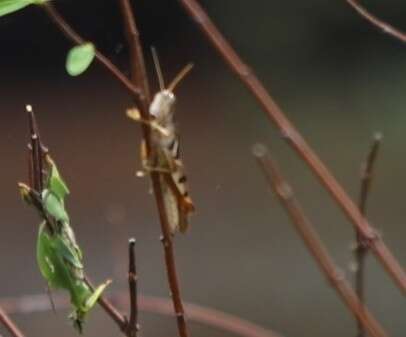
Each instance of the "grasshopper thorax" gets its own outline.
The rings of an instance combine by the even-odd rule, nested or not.
[[[151,116],[155,117],[158,123],[165,122],[172,118],[173,112],[174,111],[173,106],[176,100],[175,95],[169,90],[165,89],[160,91],[155,95],[153,100],[150,106],[149,111]]]

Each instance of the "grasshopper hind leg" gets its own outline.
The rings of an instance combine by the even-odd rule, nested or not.
[[[141,161],[143,169],[140,174],[136,175],[145,176],[147,172],[148,173],[152,172],[163,173],[168,174],[172,172],[170,168],[167,168],[159,166],[155,166],[151,164],[147,154],[147,149],[145,140],[141,141],[140,149],[140,153]]]

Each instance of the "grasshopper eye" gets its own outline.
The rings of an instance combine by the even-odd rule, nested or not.
[[[175,101],[176,99],[174,93],[168,90],[163,91],[162,93],[167,100],[170,101]]]

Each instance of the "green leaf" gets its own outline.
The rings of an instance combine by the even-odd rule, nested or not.
[[[106,282],[97,287],[97,288],[90,297],[86,300],[85,307],[85,311],[87,311],[91,309],[95,304],[105,289],[111,282],[111,280],[107,280]]]
[[[49,190],[45,188],[42,195],[44,206],[47,212],[58,221],[65,223],[69,222],[69,217],[66,211],[62,201],[53,193]]]
[[[77,76],[83,73],[89,67],[93,60],[95,56],[95,46],[91,43],[84,43],[84,44],[73,47],[68,53],[66,61],[66,69],[69,75],[73,76]]]
[[[48,189],[58,197],[63,202],[66,195],[69,194],[69,190],[66,184],[59,173],[57,167],[52,159],[48,156],[47,160],[50,166],[50,171],[48,183]]]
[[[37,4],[39,5],[46,2],[48,0],[0,0],[0,17],[14,12],[24,8],[32,4]]]
[[[31,4],[32,4],[32,0],[0,0],[0,16],[3,16],[19,10]]]

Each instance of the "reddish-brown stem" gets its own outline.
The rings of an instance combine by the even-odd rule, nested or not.
[[[45,218],[47,217],[42,207],[41,196],[44,185],[44,175],[43,177],[44,168],[43,163],[44,157],[48,150],[42,143],[39,130],[34,111],[31,105],[27,105],[26,110],[28,114],[30,141],[28,145],[28,153],[29,157],[28,162],[28,169],[29,181],[33,200],[36,204],[36,206]],[[46,225],[49,233],[53,233],[54,230],[51,224],[51,221],[46,221]]]
[[[33,186],[34,184],[34,175],[33,177],[34,172],[33,153],[31,142],[27,145],[28,151],[28,182],[29,186]]]
[[[273,121],[284,137],[292,147],[308,165],[319,179],[324,187],[329,191],[337,203],[342,209],[363,237],[379,260],[393,279],[402,292],[406,293],[406,276],[403,269],[384,243],[382,239],[370,225],[367,219],[363,217],[358,208],[313,150],[305,141],[299,132],[288,119],[269,94],[263,85],[248,66],[245,64],[219,31],[203,9],[196,0],[179,0],[189,15],[196,23],[205,34],[213,45],[223,58],[228,66],[234,71],[255,97],[269,117]]]
[[[359,4],[357,0],[346,0],[349,5],[361,16],[373,25],[385,33],[401,41],[402,42],[406,42],[406,33],[401,31],[389,24],[380,19],[369,12],[369,11]]]
[[[136,23],[135,18],[130,2],[127,0],[119,0],[120,7],[124,22],[126,37],[129,45],[131,74],[133,84],[139,84],[139,87],[142,88],[143,98],[144,104],[148,103],[150,99],[150,94],[148,78],[145,65],[143,53],[143,49],[140,40],[140,35]]]
[[[22,333],[16,325],[8,316],[3,310],[0,306],[0,321],[10,333],[13,337],[24,337],[23,333]]]
[[[129,263],[128,278],[130,298],[130,318],[128,324],[128,335],[131,337],[136,337],[138,330],[138,305],[137,282],[138,278],[136,268],[136,264],[135,247],[136,239],[129,239]]]
[[[321,241],[311,222],[305,216],[299,204],[294,197],[293,191],[288,183],[282,175],[280,170],[272,159],[266,148],[262,144],[257,144],[254,148],[253,152],[269,184],[272,188],[301,236],[308,249],[311,253],[329,282],[337,292],[352,313],[363,325],[366,330],[374,337],[388,336],[380,325],[363,305],[355,293],[346,281],[343,274],[337,268]]]
[[[127,334],[127,320],[117,309],[112,303],[103,296],[100,296],[98,300],[99,305],[104,309],[104,310],[112,319],[117,325],[123,333]]]
[[[361,181],[359,201],[358,206],[361,212],[365,217],[366,213],[366,206],[369,193],[373,177],[374,167],[378,153],[382,138],[381,134],[376,134],[374,138],[361,172]],[[355,276],[355,285],[356,293],[359,298],[361,303],[365,304],[365,296],[364,292],[365,286],[365,258],[369,247],[364,242],[362,235],[356,232],[357,245],[355,251],[354,251],[356,267]],[[365,337],[365,332],[362,323],[358,319],[357,324],[358,332],[357,337]]]
[[[180,337],[188,337],[188,334],[179,283],[177,275],[174,251],[173,243],[165,207],[161,185],[160,174],[152,170],[150,174],[159,215],[162,234],[161,240],[164,248],[165,261],[170,291],[177,320],[178,331]],[[150,101],[149,94],[149,87],[146,72],[144,58],[133,11],[128,0],[120,0],[120,5],[126,29],[126,34],[130,48],[130,56],[131,68],[134,73],[132,75],[133,83],[143,90],[145,99],[141,101],[136,101],[142,117],[147,120],[149,119],[149,113],[148,109]],[[146,143],[149,158],[155,158],[154,150],[151,146],[150,141],[150,131],[148,125],[142,125],[143,137]]]
[[[42,144],[39,132],[34,113],[32,106],[27,105],[26,109],[28,113],[30,140],[30,147],[29,152],[33,155],[29,162],[32,164],[31,171],[33,187],[37,192],[41,193],[43,189],[43,178],[42,174],[43,170],[43,161]]]
[[[56,25],[69,40],[76,44],[82,44],[86,42],[80,35],[75,32],[72,28],[59,13],[53,5],[52,2],[45,2],[41,6]],[[138,88],[134,86],[128,78],[106,57],[99,51],[97,49],[95,55],[97,61],[107,69],[114,77],[119,82],[132,94],[137,96],[141,93]]]
[[[282,337],[278,333],[264,328],[253,323],[240,318],[212,308],[205,307],[195,304],[186,302],[185,307],[188,313],[188,319],[197,323],[210,326],[238,336],[247,337]],[[6,298],[0,299],[0,306],[4,308],[8,312],[12,314],[29,314],[37,312],[42,312],[52,310],[47,295],[39,294],[41,295],[29,295],[13,298]],[[169,316],[173,316],[173,307],[171,299],[149,296],[139,295],[139,309],[144,312]],[[128,291],[121,291],[112,294],[109,298],[116,306],[124,307],[128,305]],[[64,309],[69,307],[69,299],[64,295],[54,294],[54,300],[57,309]]]

